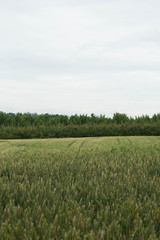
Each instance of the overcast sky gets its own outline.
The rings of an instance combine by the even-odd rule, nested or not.
[[[152,115],[160,112],[160,0],[154,0],[57,0],[0,0],[0,111],[11,112],[22,112],[64,114],[88,114],[95,113],[96,115],[103,114],[110,116],[116,112],[125,113],[131,116],[146,114]]]

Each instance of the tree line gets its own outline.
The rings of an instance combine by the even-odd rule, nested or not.
[[[144,115],[136,117],[129,117],[123,113],[114,113],[112,118],[108,117],[104,115],[96,116],[95,114],[87,115],[78,115],[76,114],[71,116],[63,115],[44,114],[18,113],[10,113],[0,112],[0,138],[5,139],[10,138],[10,139],[33,138],[41,138],[64,137],[81,137],[104,136],[119,136],[152,135],[160,135],[160,114],[155,114],[151,117],[147,115]]]

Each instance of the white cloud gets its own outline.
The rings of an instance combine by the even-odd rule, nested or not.
[[[65,1],[37,0],[18,1],[5,0],[1,5],[0,12],[0,29],[1,33],[0,44],[0,110],[4,111],[41,112],[63,113],[68,114],[81,113],[112,114],[118,111],[127,113],[131,115],[159,112],[160,102],[158,89],[160,89],[160,78],[159,61],[160,63],[159,26],[160,21],[159,10],[160,4],[158,0],[136,1],[117,0],[111,1],[71,0]]]

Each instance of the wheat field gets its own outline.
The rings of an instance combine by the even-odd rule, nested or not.
[[[99,138],[81,138],[33,140],[0,140],[0,239],[5,240],[16,239],[70,239],[136,239],[154,239],[160,239],[160,137],[103,137]]]

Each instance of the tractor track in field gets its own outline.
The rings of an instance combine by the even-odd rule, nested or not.
[[[76,157],[77,159],[80,155],[80,153],[82,148],[86,142],[88,140],[84,140],[80,145],[77,152]]]
[[[79,149],[80,150],[86,142],[88,140],[85,140],[80,144]]]
[[[0,148],[0,153],[3,153],[7,150],[13,147],[13,145],[8,141],[0,141],[0,143],[4,142],[9,144],[4,146],[5,147]]]
[[[68,148],[69,148],[78,140],[76,140],[72,141],[72,142],[68,144]]]
[[[131,146],[133,145],[131,139],[129,138],[127,138],[127,140]]]
[[[116,138],[116,140],[119,146],[120,144],[121,146],[121,142],[119,138]]]

